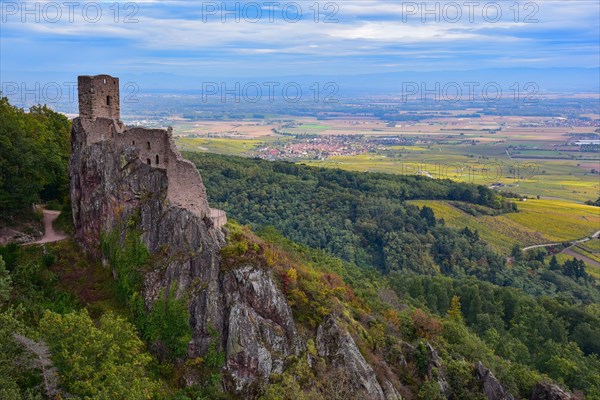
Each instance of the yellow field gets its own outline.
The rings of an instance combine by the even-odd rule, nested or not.
[[[420,207],[427,205],[433,209],[437,218],[443,218],[448,226],[460,229],[467,227],[478,230],[481,237],[493,247],[504,253],[508,253],[514,244],[518,244],[523,247],[539,244],[567,241],[579,239],[591,234],[600,229],[600,218],[597,207],[576,204],[567,202],[550,200],[532,200],[518,203],[520,212],[496,216],[486,216],[474,217],[458,209],[445,201],[418,200],[408,202]]]
[[[591,206],[556,200],[529,200],[525,202],[518,203],[520,213],[507,214],[506,217],[522,225],[543,233],[553,241],[562,241],[582,238],[595,232],[600,230],[600,217],[599,208]]]
[[[262,140],[254,139],[240,139],[218,138],[197,138],[175,137],[175,142],[179,148],[185,151],[208,152],[220,154],[228,154],[241,155],[261,144],[264,143],[264,137]]]
[[[576,162],[565,160],[510,160],[498,150],[505,145],[503,144],[484,146],[470,146],[434,145],[429,147],[419,146],[393,146],[389,149],[397,152],[398,158],[379,154],[364,154],[349,156],[335,156],[323,161],[305,161],[306,164],[362,172],[366,171],[405,175],[419,174],[435,178],[449,179],[477,184],[489,185],[493,182],[500,182],[506,185],[506,190],[530,196],[540,196],[544,198],[557,198],[580,202],[597,199],[600,194],[600,184],[598,176],[586,173],[593,169],[600,169],[600,163],[589,161],[578,166]],[[481,153],[488,153],[489,156],[481,155],[473,158],[468,153],[476,150]]]

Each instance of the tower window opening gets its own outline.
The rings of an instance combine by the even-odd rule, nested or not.
[[[104,77],[103,81],[104,85],[106,83],[106,79]]]
[[[147,162],[148,163],[146,164],[151,165],[151,161],[148,157]]]
[[[132,141],[132,145],[135,145],[135,141]]]
[[[159,163],[159,156],[158,153],[155,157],[155,162],[157,166]]]
[[[150,150],[151,148],[151,146],[150,142],[147,142],[147,149]]]
[[[109,107],[111,104],[111,96],[107,96],[106,101],[106,103]]]

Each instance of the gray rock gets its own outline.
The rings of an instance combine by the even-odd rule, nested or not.
[[[383,390],[377,379],[374,371],[365,360],[349,333],[341,329],[336,321],[335,317],[331,316],[317,328],[316,346],[318,354],[334,366],[345,372],[350,383],[355,386],[356,390],[363,391],[366,393],[368,399],[377,400],[384,400],[385,398]]]
[[[501,384],[495,377],[491,371],[483,365],[481,361],[476,364],[475,371],[475,375],[481,385],[482,391],[488,400],[514,400],[514,397],[508,393]]]
[[[233,389],[237,392],[246,392],[259,379],[265,384],[272,373],[282,373],[286,357],[293,355],[299,355],[304,348],[304,344],[299,339],[292,313],[282,293],[274,283],[269,273],[259,268],[248,265],[232,271],[225,276],[223,283],[227,306],[230,310],[228,322],[227,348],[227,368],[230,374]]]
[[[558,385],[547,382],[541,382],[537,384],[532,393],[531,400],[575,400],[575,397],[558,386]]]
[[[448,397],[451,391],[451,388],[442,369],[442,361],[440,356],[436,349],[428,342],[426,344],[428,355],[427,376],[431,379],[435,379],[439,386],[442,393],[447,397]],[[434,370],[437,372],[434,374]]]
[[[382,384],[381,386],[383,390],[385,400],[401,400],[403,399],[401,395],[400,394],[389,380],[385,379]]]
[[[204,354],[213,338],[209,331],[213,329],[222,334],[224,325],[223,302],[220,279],[219,251],[225,240],[221,230],[211,228],[210,223],[193,212],[174,204],[167,199],[169,181],[165,169],[151,167],[139,159],[135,150],[128,146],[122,146],[112,140],[104,140],[88,144],[86,131],[79,118],[73,120],[72,137],[72,149],[69,169],[71,198],[76,238],[90,254],[100,256],[100,236],[116,229],[122,241],[125,237],[127,225],[135,220],[135,228],[141,232],[141,239],[155,259],[157,268],[145,274],[142,293],[147,308],[151,308],[158,296],[166,290],[174,289],[177,297],[190,293],[190,323],[193,335],[189,355],[194,357]]]

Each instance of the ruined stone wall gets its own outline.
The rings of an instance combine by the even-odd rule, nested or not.
[[[206,193],[200,174],[194,164],[182,158],[172,138],[171,131],[160,129],[132,128],[124,130],[121,134],[116,135],[113,139],[117,146],[122,149],[130,147],[135,149],[141,161],[152,167],[166,170],[168,179],[168,190],[167,199],[174,204],[185,208],[193,212],[201,218],[210,217],[210,213]]]
[[[210,217],[209,207],[205,187],[196,166],[190,161],[183,159],[170,135],[168,136],[169,145],[166,156],[170,161],[167,173],[169,178],[168,197],[173,203],[186,208],[203,218]]]
[[[120,121],[108,118],[100,117],[93,120],[80,118],[80,122],[86,133],[86,141],[87,145],[103,141],[113,140],[126,129],[125,127]]]
[[[168,188],[167,199],[175,205],[185,208],[201,218],[210,218],[211,215],[204,186],[198,170],[194,164],[182,158],[172,138],[171,130],[138,128],[138,127],[128,129],[120,122],[119,79],[107,75],[78,76],[79,104],[81,129],[78,134],[85,134],[85,143],[89,145],[108,141],[115,146],[117,152],[130,151],[137,155],[142,162],[151,167],[166,170],[168,181]],[[224,212],[215,214],[215,221],[218,226],[223,226],[226,220]]]
[[[116,137],[116,141],[120,147],[126,147],[131,146],[136,148],[139,152],[140,160],[153,167],[168,169],[169,164],[168,151],[169,146],[168,133],[167,131],[160,129],[131,128],[123,132],[123,134]]]
[[[210,217],[213,223],[216,228],[220,228],[224,226],[227,222],[227,219],[225,211],[217,209],[211,208],[210,209]]]

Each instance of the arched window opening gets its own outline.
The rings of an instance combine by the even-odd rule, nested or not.
[[[111,96],[107,96],[106,101],[106,103],[109,107],[111,104]]]
[[[156,165],[159,165],[159,157],[158,153],[155,157],[155,161]]]
[[[151,161],[148,157],[147,162],[148,163],[146,164],[151,165]]]
[[[147,142],[147,149],[150,150],[151,150],[151,146],[150,142]]]

